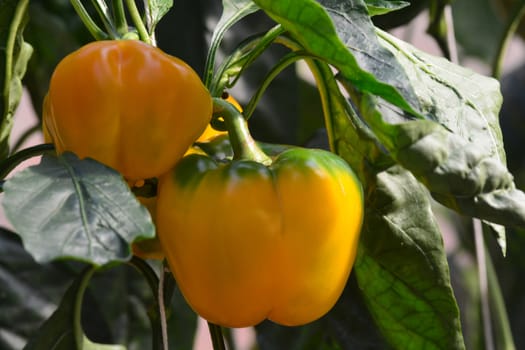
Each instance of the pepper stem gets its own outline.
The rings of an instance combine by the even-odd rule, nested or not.
[[[252,160],[267,165],[271,164],[271,159],[259,148],[249,132],[247,122],[242,114],[237,109],[234,105],[220,98],[213,98],[213,109],[214,115],[223,118],[227,128],[231,144],[234,154],[234,159],[239,160]]]
[[[213,347],[214,350],[226,350],[226,345],[225,345],[221,327],[208,321],[208,325]]]

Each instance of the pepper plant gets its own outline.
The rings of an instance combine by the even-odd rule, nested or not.
[[[231,327],[254,327],[257,349],[461,349],[478,346],[512,349],[515,345],[486,245],[504,256],[525,227],[525,194],[518,189],[507,167],[499,117],[502,101],[499,80],[473,72],[455,63],[448,0],[429,0],[430,24],[428,29],[446,57],[431,56],[385,31],[389,19],[407,13],[406,21],[428,4],[422,1],[352,0],[233,0],[193,2],[193,7],[182,1],[55,1],[1,0],[0,5],[0,82],[2,87],[0,133],[1,204],[12,229],[1,228],[0,348],[5,349],[192,349],[199,315],[208,321],[213,349],[236,349]],[[469,314],[458,305],[435,208],[447,208],[485,229],[475,234],[480,280],[490,276],[490,297],[484,295],[488,287],[481,283],[480,305],[484,327],[480,337],[464,336],[471,326],[461,317]],[[26,134],[43,130],[47,143],[26,148],[8,142],[24,83],[43,122]],[[294,68],[301,62],[315,81],[313,100],[321,103],[301,120],[290,102],[298,89],[275,90],[280,83],[298,82]],[[506,43],[521,18],[514,16],[502,37],[493,72],[498,76]],[[274,95],[285,96],[276,116],[263,116]],[[15,166],[32,157],[41,157],[39,164],[15,171]],[[220,15],[207,34],[205,26],[215,8]],[[62,37],[59,43],[41,37],[53,33]],[[506,228],[518,233],[507,240]],[[306,98],[299,101],[302,107],[312,102]],[[201,40],[187,40],[196,32]],[[242,30],[251,24],[258,30]]]

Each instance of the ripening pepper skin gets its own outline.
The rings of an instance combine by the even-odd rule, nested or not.
[[[228,327],[245,327],[255,325],[266,319],[288,326],[302,325],[318,319],[330,310],[340,296],[354,262],[363,215],[363,197],[361,185],[350,168],[342,159],[327,151],[291,148],[278,155],[269,166],[246,160],[235,160],[230,163],[219,164],[206,156],[194,154],[184,157],[172,171],[159,179],[157,210],[157,232],[168,263],[185,298],[195,311],[210,322]]]
[[[168,171],[183,156],[186,151],[205,129],[212,116],[212,98],[194,70],[183,61],[145,43],[133,40],[94,41],[67,56],[57,65],[51,78],[49,90],[44,103],[43,122],[45,126],[44,131],[55,145],[58,153],[72,151],[82,158],[91,157],[119,171],[127,179],[134,180],[156,177]]]

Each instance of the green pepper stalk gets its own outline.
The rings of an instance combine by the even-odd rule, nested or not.
[[[234,105],[220,98],[213,98],[213,108],[214,116],[219,115],[223,118],[227,128],[234,153],[234,159],[239,160],[252,160],[265,165],[271,164],[271,159],[259,148],[249,132],[247,122],[242,114],[237,109]]]

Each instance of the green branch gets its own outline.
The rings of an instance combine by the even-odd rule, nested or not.
[[[128,32],[128,26],[126,18],[125,10],[124,9],[123,0],[113,0],[112,2],[113,14],[114,12],[115,26],[117,31],[121,37],[126,35]]]
[[[512,15],[507,24],[503,33],[503,35],[499,43],[495,58],[492,67],[492,76],[497,79],[501,76],[504,57],[511,39],[515,33],[520,23],[522,18],[525,14],[525,0],[521,0],[520,2],[517,2],[515,6],[511,12]]]
[[[24,161],[30,158],[41,155],[49,151],[53,151],[55,149],[53,144],[42,144],[40,145],[34,146],[20,151],[12,155],[0,163],[0,179],[4,179],[14,168]]]
[[[160,281],[155,272],[149,264],[143,260],[135,256],[134,255],[128,263],[140,272],[145,279],[152,292],[154,299],[154,308],[150,310],[152,313],[148,312],[148,317],[149,317],[153,333],[152,338],[152,350],[165,350],[164,345],[164,339],[163,322],[162,317],[165,315],[161,315],[160,308],[165,303],[159,300],[159,295],[163,295],[159,291],[159,287],[164,287],[159,284]]]
[[[221,327],[217,325],[210,322],[208,322],[208,326],[210,333],[211,338],[213,347],[214,350],[226,350],[225,342],[224,341]]]
[[[292,64],[300,60],[306,58],[310,58],[314,56],[306,52],[294,51],[284,56],[276,65],[272,67],[271,71],[266,76],[256,92],[246,106],[244,112],[245,119],[249,119],[253,113],[255,109],[258,102],[272,81],[286,68]]]
[[[106,40],[111,37],[99,27],[93,20],[85,8],[80,0],[69,0],[75,10],[77,14],[87,29],[96,40]]]
[[[88,286],[90,280],[96,269],[95,267],[90,267],[84,271],[76,296],[74,306],[74,315],[73,313],[74,323],[73,327],[74,331],[74,336],[77,347],[77,349],[82,349],[84,342],[84,333],[81,322],[82,309],[83,299],[85,291]]]
[[[139,11],[134,0],[126,0],[126,4],[132,20],[135,27],[137,29],[140,40],[145,42],[151,45],[153,44],[150,36]]]
[[[250,134],[247,124],[247,122],[243,115],[230,103],[220,98],[213,98],[214,107],[214,118],[223,118],[229,133],[230,140],[234,153],[234,159],[241,159],[252,160],[267,165],[271,163],[271,159],[259,148]]]

